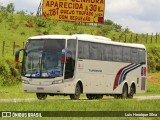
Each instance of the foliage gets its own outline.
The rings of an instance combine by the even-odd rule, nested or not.
[[[122,26],[117,24],[114,24],[114,28],[115,32],[121,32],[122,30]]]
[[[8,14],[10,14],[6,11],[2,11],[1,10],[0,15],[3,20],[6,20],[8,18]]]
[[[15,12],[15,7],[13,3],[9,3],[6,8],[6,9],[8,12],[13,14],[14,10]]]
[[[5,61],[1,59],[0,62],[0,85],[3,85],[7,84],[7,80],[9,75],[10,70],[8,65]]]
[[[69,25],[63,25],[63,29],[66,31],[69,31],[71,29]]]
[[[0,11],[3,11],[7,8],[2,5],[0,5]]]
[[[36,19],[35,22],[38,27],[46,27],[47,23],[46,19],[45,19],[41,17],[40,17]]]
[[[113,26],[106,26],[102,27],[102,29],[103,35],[102,33],[103,36],[108,35],[112,30],[113,32]]]
[[[130,29],[129,28],[125,28],[124,31],[126,33],[131,33]]]
[[[106,20],[104,21],[104,25],[109,26],[111,28],[112,26],[112,31],[114,27],[114,31],[117,32],[121,32],[122,30],[122,26],[117,24],[112,21],[108,19],[109,20]]]
[[[110,20],[105,20],[104,22],[104,26],[105,25],[113,26],[114,24],[114,22]]]
[[[156,47],[152,48],[149,48],[148,51],[148,69],[153,72],[156,71],[160,71],[160,49]]]
[[[22,11],[17,11],[17,14],[21,14],[26,15],[27,13],[25,11],[21,10]]]
[[[8,19],[7,19],[9,27],[15,30],[15,28],[16,30],[19,26],[18,22],[17,24],[14,17],[12,16],[14,15],[9,15]]]
[[[19,72],[20,74],[20,69],[16,69],[20,67],[16,67],[16,66],[13,60],[9,58],[4,58],[2,59],[1,57],[0,62],[0,86],[3,86],[17,83],[20,79],[20,75]]]

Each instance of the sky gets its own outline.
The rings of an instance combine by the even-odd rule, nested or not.
[[[109,19],[120,25],[124,28],[128,28],[132,31],[136,33],[147,33],[151,34],[152,33],[157,34],[155,33],[160,33],[160,0],[105,0],[105,19]],[[5,6],[9,3],[14,3],[16,11],[25,10],[23,11],[33,12],[36,14],[39,4],[41,0],[0,0],[0,4],[4,5]]]

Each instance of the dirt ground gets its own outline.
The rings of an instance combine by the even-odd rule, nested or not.
[[[149,73],[147,79],[148,82],[155,84],[160,84],[160,73]]]

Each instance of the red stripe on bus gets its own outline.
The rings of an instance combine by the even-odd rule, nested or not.
[[[115,90],[118,86],[118,82],[121,74],[124,69],[132,65],[132,64],[127,65],[129,66],[125,66],[125,67],[120,69],[117,74],[115,79],[114,84],[113,90]]]

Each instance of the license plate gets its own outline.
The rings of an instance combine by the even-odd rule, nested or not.
[[[45,89],[41,87],[37,87],[37,90],[41,90],[41,91]]]

